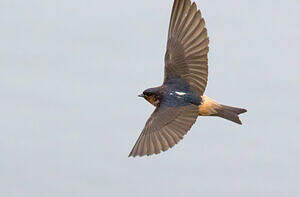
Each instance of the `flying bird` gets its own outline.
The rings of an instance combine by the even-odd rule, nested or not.
[[[195,122],[198,116],[217,116],[242,125],[238,115],[248,111],[245,109],[223,105],[204,95],[204,92],[207,84],[208,72],[208,64],[209,40],[204,20],[196,5],[189,0],[175,0],[173,5],[169,27],[167,42],[167,47],[165,55],[164,80],[162,86],[146,89],[140,96],[156,107],[141,133],[129,155],[134,157],[139,156],[158,154],[162,151],[165,151],[177,144],[190,129]]]

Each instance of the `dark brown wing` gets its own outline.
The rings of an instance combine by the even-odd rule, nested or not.
[[[177,144],[190,129],[196,120],[198,115],[198,107],[194,105],[185,105],[187,106],[171,107],[157,107],[151,116],[146,123],[144,128],[132,150],[129,155],[134,157],[147,155],[158,154],[162,151],[165,151]]]
[[[167,50],[165,56],[165,72],[164,83],[166,83],[173,78],[179,77],[182,78],[189,83],[193,92],[198,96],[203,95],[207,84],[208,70],[208,61],[207,56],[209,49],[208,45],[209,43],[209,39],[207,35],[207,30],[205,27],[205,22],[201,15],[200,9],[198,11],[195,3],[191,4],[191,0],[175,0],[173,6],[169,27]]]

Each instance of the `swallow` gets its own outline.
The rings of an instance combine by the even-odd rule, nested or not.
[[[208,64],[209,40],[205,23],[201,13],[197,8],[196,4],[188,0],[174,0],[169,26],[167,41],[167,47],[164,59],[165,63],[164,72],[164,80],[162,86],[147,89],[139,96],[143,98],[153,105],[155,109],[146,124],[129,155],[134,157],[139,156],[158,154],[171,148],[181,140],[185,136],[197,119],[198,116],[215,116],[223,118],[242,125],[239,115],[246,112],[246,109],[239,108],[223,105],[204,95],[205,90],[208,78]]]

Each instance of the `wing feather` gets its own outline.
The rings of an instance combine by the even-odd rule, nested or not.
[[[209,50],[209,39],[207,34],[207,30],[205,26],[205,21],[202,16],[195,3],[191,4],[191,0],[175,0],[173,6],[170,22],[169,29],[167,47],[165,58],[165,72],[164,83],[168,83],[168,81],[174,78],[182,78],[189,83],[193,92],[198,96],[202,96],[205,90],[207,84],[208,70],[208,61],[207,57]],[[201,77],[197,77],[200,73]]]
[[[156,154],[160,153],[161,151],[165,151],[177,144],[190,129],[196,120],[198,116],[198,107],[195,105],[185,105],[187,106],[173,107],[157,107],[156,109],[148,120],[142,132],[129,155],[134,157],[136,156],[140,156]]]

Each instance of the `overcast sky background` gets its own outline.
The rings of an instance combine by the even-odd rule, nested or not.
[[[300,2],[295,0],[276,0],[228,1],[206,0],[196,1],[206,21],[210,39],[209,68],[209,80],[206,94],[224,104],[247,108],[249,112],[241,117],[244,125],[240,126],[223,119],[200,117],[183,141],[170,150],[157,156],[132,159],[127,157],[147,119],[153,111],[153,107],[136,96],[145,89],[162,83],[163,73],[163,64],[168,26],[173,0],[142,1],[138,0],[120,1],[89,0],[85,1],[73,0],[5,0],[0,2],[0,173],[0,191],[2,197],[42,197],[123,196],[139,197],[160,196],[226,196],[235,197],[286,196],[295,197],[300,195],[300,128],[299,124],[300,74],[299,62],[300,54]]]

